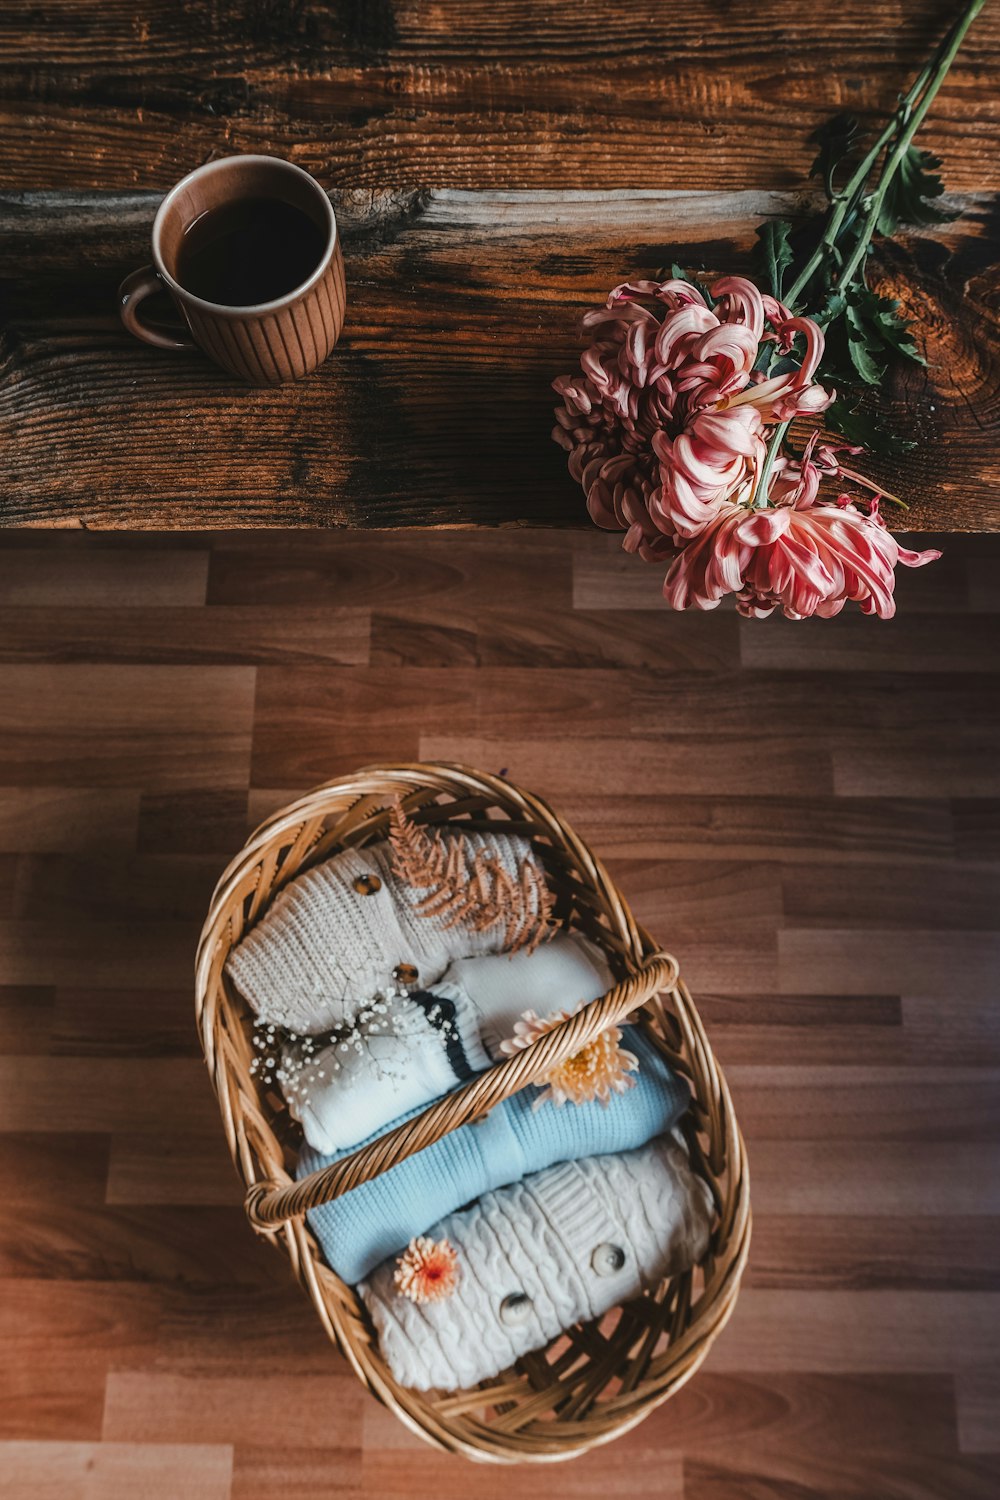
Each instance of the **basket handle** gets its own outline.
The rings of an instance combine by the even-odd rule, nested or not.
[[[249,1188],[245,1200],[246,1215],[256,1229],[273,1229],[351,1190],[440,1140],[443,1136],[489,1112],[497,1104],[515,1094],[558,1063],[575,1054],[607,1028],[627,1016],[658,993],[671,990],[679,978],[679,965],[671,955],[661,952],[648,955],[639,970],[530,1045],[429,1106],[423,1113],[345,1158],[315,1172],[300,1181],[282,1186],[272,1182],[257,1182]]]

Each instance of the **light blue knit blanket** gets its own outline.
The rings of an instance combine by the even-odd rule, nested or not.
[[[640,1061],[635,1087],[603,1104],[596,1102],[558,1107],[547,1101],[534,1113],[538,1091],[532,1085],[494,1108],[484,1120],[461,1128],[338,1199],[310,1211],[306,1217],[330,1267],[349,1284],[362,1280],[381,1262],[441,1218],[484,1194],[562,1161],[635,1149],[673,1127],[691,1100],[686,1081],[674,1074],[638,1028],[626,1029],[627,1045]],[[296,1175],[300,1178],[351,1153],[322,1156],[307,1146],[301,1154]],[[422,1112],[417,1108],[393,1123],[398,1125]]]

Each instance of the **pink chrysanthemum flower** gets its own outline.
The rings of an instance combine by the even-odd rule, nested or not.
[[[448,1240],[434,1241],[424,1235],[411,1240],[406,1250],[398,1258],[394,1278],[394,1284],[399,1294],[418,1304],[424,1304],[449,1298],[455,1292],[458,1276],[458,1254]]]
[[[739,613],[763,618],[779,607],[788,619],[837,615],[848,601],[858,602],[862,612],[888,619],[895,614],[894,585],[896,564],[919,567],[940,557],[940,551],[913,552],[902,547],[885,527],[875,498],[866,514],[857,508],[851,496],[842,493],[835,504],[819,500],[820,474],[844,475],[831,449],[822,447],[814,461],[815,436],[798,463],[780,459],[766,508],[754,509],[729,500],[721,503],[712,522],[682,550],[667,572],[663,593],[672,608],[714,609],[727,594],[736,594]]]
[[[570,1057],[555,1065],[535,1081],[543,1089],[532,1107],[536,1111],[548,1100],[559,1107],[568,1102],[578,1105],[596,1100],[606,1107],[612,1095],[624,1093],[635,1085],[635,1077],[629,1076],[638,1070],[639,1062],[635,1055],[621,1047],[622,1031],[616,1026],[610,1026]],[[508,1056],[530,1046],[540,1037],[568,1020],[577,1011],[565,1010],[541,1019],[533,1010],[527,1010],[515,1024],[515,1036],[501,1043],[501,1051]]]
[[[686,281],[624,283],[610,293],[606,307],[584,315],[582,327],[592,340],[582,357],[580,374],[553,382],[561,400],[553,436],[569,454],[570,473],[585,487],[589,514],[599,526],[625,529],[624,547],[650,560],[665,559],[714,520],[719,507],[745,486],[763,460],[766,427],[796,415],[823,411],[834,395],[813,381],[823,350],[823,335],[815,321],[797,316],[743,277],[725,277],[714,283],[711,309],[698,289]],[[774,342],[780,352],[789,353],[797,336],[804,340],[801,366],[767,379],[754,369],[763,345]]]

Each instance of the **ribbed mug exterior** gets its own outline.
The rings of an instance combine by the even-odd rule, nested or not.
[[[244,155],[217,159],[198,168],[175,185],[160,204],[152,230],[153,264],[128,276],[120,288],[120,311],[127,329],[146,342],[165,349],[190,349],[192,341],[220,366],[253,385],[268,386],[298,379],[316,369],[329,355],[342,333],[346,306],[344,265],[337,223],[330,200],[320,185],[303,169],[278,157]],[[235,306],[208,301],[189,291],[177,277],[181,246],[190,227],[205,214],[227,203],[257,196],[291,204],[310,217],[324,235],[324,250],[310,276],[285,296],[254,306]],[[146,323],[138,312],[143,299],[166,288],[188,327],[192,339]]]
[[[338,238],[332,258],[318,281],[296,300],[272,311],[241,310],[238,317],[231,316],[232,310],[195,305],[180,299],[185,318],[198,345],[218,364],[253,385],[272,385],[298,379],[316,369],[331,353],[343,329],[346,301],[343,258]]]

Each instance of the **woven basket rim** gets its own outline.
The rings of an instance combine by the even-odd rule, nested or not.
[[[619,1328],[607,1338],[608,1349],[639,1347],[626,1367],[622,1389],[600,1400],[616,1367],[579,1348],[566,1374],[540,1374],[547,1351],[520,1362],[529,1378],[515,1377],[509,1399],[500,1401],[482,1393],[425,1393],[398,1386],[381,1357],[358,1297],[326,1265],[302,1216],[265,1226],[257,1213],[268,1191],[295,1187],[274,1125],[278,1117],[249,1071],[249,1010],[222,972],[226,956],[289,879],[342,846],[331,834],[340,828],[351,843],[367,842],[381,828],[378,812],[371,818],[365,804],[386,809],[395,792],[419,793],[433,809],[470,803],[527,816],[543,854],[551,847],[568,862],[588,909],[594,904],[594,934],[623,946],[626,966],[636,972],[659,951],[600,860],[546,801],[502,778],[458,763],[413,762],[368,766],[303,793],[262,820],[219,877],[204,924],[196,958],[196,1009],[202,1046],[233,1159],[247,1189],[247,1211],[254,1229],[286,1255],[326,1329],[366,1387],[413,1431],[438,1447],[486,1462],[545,1462],[574,1457],[634,1427],[692,1377],[732,1313],[748,1252],[751,1220],[745,1148],[724,1077],[717,1065],[692,1000],[673,965],[674,985],[645,1005],[640,1022],[688,1077],[695,1099],[688,1136],[693,1160],[712,1189],[718,1210],[712,1246],[703,1266],[661,1284],[662,1302],[647,1294],[621,1313]],[[590,1024],[607,995],[578,1012]],[[599,1351],[606,1318],[588,1330]],[[587,1389],[608,1368],[599,1391]],[[475,1407],[491,1408],[489,1417],[476,1418]],[[695,1277],[701,1278],[702,1292],[692,1300]],[[622,966],[623,956],[616,948],[608,954]]]

